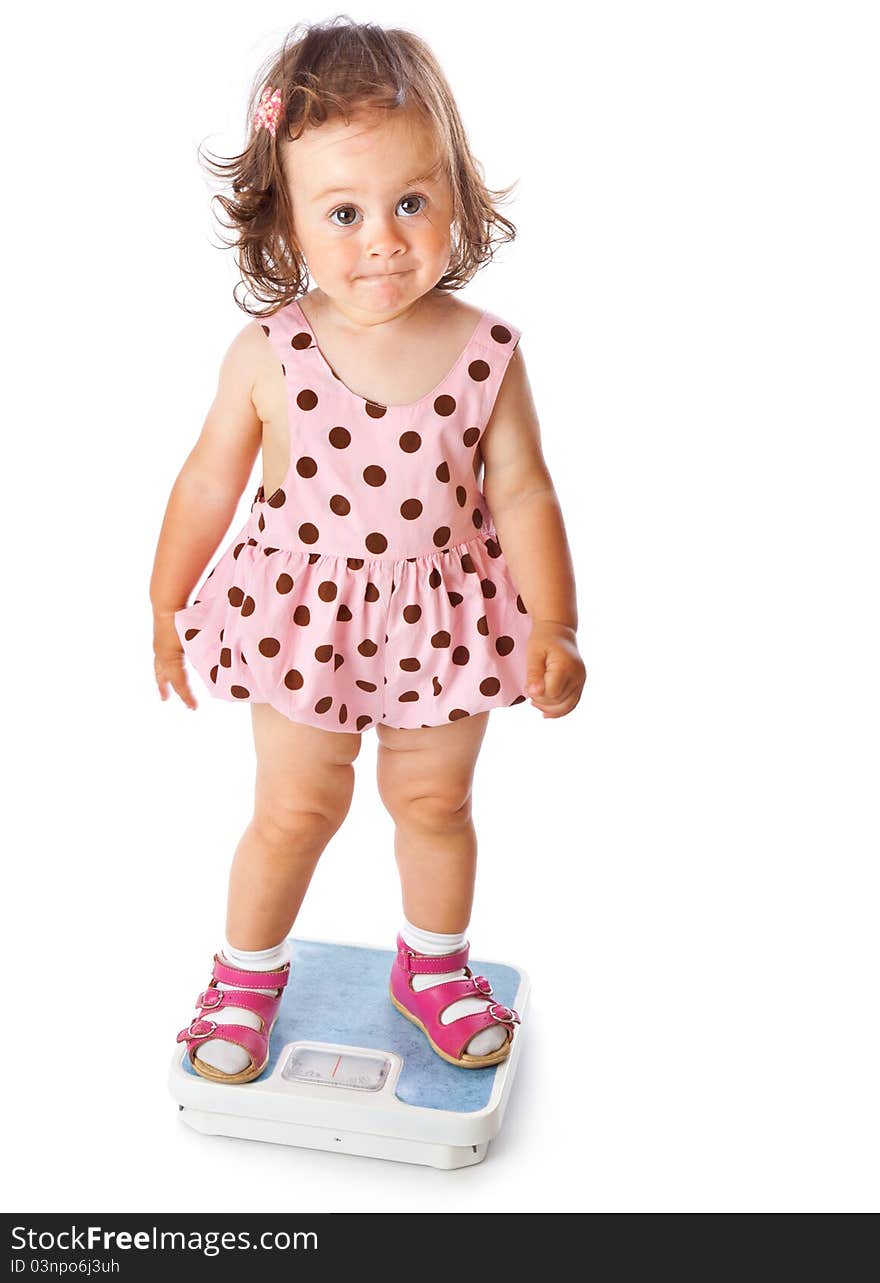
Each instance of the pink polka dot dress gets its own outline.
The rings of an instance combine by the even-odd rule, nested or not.
[[[249,518],[206,577],[193,604],[176,611],[175,624],[187,660],[215,697],[270,704],[291,720],[338,732],[361,732],[382,722],[401,729],[442,725],[492,708],[525,703],[526,645],[532,623],[504,558],[488,505],[476,481],[475,454],[521,331],[485,310],[451,370],[433,390],[411,405],[380,405],[354,394],[331,370],[298,303],[293,301],[260,323],[280,362],[287,387],[290,461],[283,483],[267,498],[261,485],[252,501]]]

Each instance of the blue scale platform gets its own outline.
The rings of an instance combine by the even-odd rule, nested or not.
[[[467,1070],[446,1062],[431,1049],[421,1031],[392,1006],[387,987],[396,951],[291,938],[291,974],[272,1036],[268,1066],[257,1082],[263,1082],[273,1072],[283,1046],[301,1040],[348,1045],[398,1053],[404,1063],[394,1094],[404,1103],[430,1109],[468,1113],[482,1109],[488,1104],[498,1066]],[[486,975],[493,987],[493,1000],[514,1007],[521,976],[515,968],[499,963],[481,962],[471,957],[468,964],[476,975]],[[204,1082],[184,1057],[181,1068],[195,1079]]]

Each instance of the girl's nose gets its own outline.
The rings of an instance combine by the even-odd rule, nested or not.
[[[405,248],[406,243],[399,226],[393,220],[386,218],[376,218],[365,225],[365,252],[370,256],[389,256],[396,250]]]

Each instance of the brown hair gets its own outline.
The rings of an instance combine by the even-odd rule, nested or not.
[[[356,23],[342,14],[316,25],[296,24],[286,35],[281,48],[266,60],[253,81],[247,109],[248,141],[242,152],[228,159],[207,160],[206,166],[215,176],[230,182],[232,195],[214,195],[231,221],[221,223],[236,234],[224,247],[235,249],[241,279],[233,292],[237,304],[251,316],[268,316],[305,291],[309,273],[297,241],[279,144],[284,137],[294,141],[307,128],[341,117],[347,125],[358,112],[413,108],[420,111],[433,128],[452,195],[452,244],[449,266],[435,289],[459,291],[494,254],[494,245],[514,240],[517,228],[495,208],[517,185],[494,191],[485,187],[482,166],[473,158],[452,92],[430,48],[411,31]],[[281,92],[281,109],[275,137],[265,128],[254,130],[253,116],[265,87]],[[258,303],[268,304],[260,311],[239,299],[236,291],[247,282]]]

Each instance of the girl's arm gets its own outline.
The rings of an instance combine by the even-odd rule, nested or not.
[[[264,352],[264,339],[259,327],[250,322],[234,339],[221,362],[217,391],[198,439],[184,463],[172,489],[159,536],[150,586],[150,596],[154,618],[154,648],[156,652],[156,674],[162,698],[166,698],[165,682],[170,681],[185,703],[196,706],[186,681],[181,644],[174,628],[174,612],[187,604],[189,596],[233,518],[261,444],[262,423],[253,405],[252,394],[254,379]]]
[[[481,443],[485,469],[483,488],[505,557],[534,627],[529,649],[527,683],[534,702],[548,718],[562,716],[577,704],[587,674],[576,645],[578,615],[573,565],[559,502],[542,452],[539,424],[520,343],[512,354]]]

